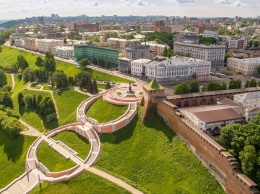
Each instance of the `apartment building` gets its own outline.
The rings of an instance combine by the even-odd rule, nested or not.
[[[228,58],[227,63],[227,67],[228,69],[233,71],[242,73],[244,75],[250,75],[257,74],[257,66],[259,66],[260,64],[260,57],[256,58],[247,58],[243,59],[233,58]]]
[[[150,41],[149,42],[143,43],[141,44],[144,45],[149,45],[150,47],[150,51],[154,53],[154,57],[155,55],[159,55],[162,56],[163,54],[163,50],[164,52],[165,47],[169,48],[169,46],[161,44],[155,43],[157,42]]]
[[[96,32],[100,31],[101,27],[100,29],[100,24],[98,23],[74,23],[74,31],[81,32]]]
[[[178,81],[191,80],[194,73],[196,73],[197,77],[197,80],[199,80],[203,81],[209,79],[209,75],[211,68],[211,63],[207,61],[188,57],[175,56],[161,62],[157,62],[155,61],[145,64],[145,75],[148,79],[155,80],[159,82],[169,82]],[[131,70],[133,69],[131,66]],[[140,68],[139,71],[140,73]]]
[[[126,58],[131,59],[139,59],[141,58],[150,59],[150,46],[148,45],[139,45],[135,46],[130,46],[126,47]]]
[[[24,38],[24,48],[28,50],[34,51],[38,51],[38,39],[32,38]]]
[[[63,44],[63,40],[47,39],[39,39],[38,42],[38,51],[42,53],[50,52],[53,50],[51,49],[58,46],[62,46]]]
[[[224,67],[224,63],[225,51],[226,47],[222,45],[209,45],[209,46],[201,44],[194,44],[182,42],[175,41],[177,42],[174,42],[174,52],[178,54],[185,54],[190,55],[190,57],[197,59],[205,60],[206,61],[211,62],[211,68],[212,70],[216,70],[220,69]]]
[[[219,36],[219,35],[218,31],[212,31],[204,30],[203,35],[204,37],[208,38],[212,37],[210,38],[215,38],[218,42]]]
[[[53,47],[52,50],[52,52],[55,56],[66,59],[73,59],[73,51],[74,51],[72,46],[56,46],[58,47]]]
[[[17,47],[23,48],[24,46],[24,39],[23,38],[14,40],[15,41],[14,45]]]
[[[118,38],[108,38],[107,41],[108,44],[117,45],[117,44],[119,45],[119,49],[121,50],[125,50],[127,46],[132,45],[140,45],[141,43],[139,39],[133,39],[129,40]]]
[[[118,61],[118,71],[125,73],[129,73],[130,75],[131,71],[131,63],[132,59],[130,59],[123,57],[125,58],[119,58]]]

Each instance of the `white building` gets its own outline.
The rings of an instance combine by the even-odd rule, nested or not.
[[[44,53],[53,51],[52,50],[52,48],[59,46],[62,46],[63,44],[63,40],[47,39],[39,39],[38,42],[38,51]]]
[[[169,82],[187,80],[191,80],[194,73],[196,73],[197,77],[196,79],[199,80],[204,80],[202,81],[209,79],[209,76],[211,67],[211,63],[203,60],[186,57],[175,56],[168,59],[164,61],[160,62],[153,61],[145,64],[145,76],[149,79],[153,79],[157,81],[158,82]]]
[[[223,68],[224,68],[224,64],[225,52],[226,47],[221,45],[209,45],[209,46],[201,44],[194,44],[182,42],[177,42],[179,41],[175,42],[174,43],[174,52],[178,54],[186,54],[190,55],[190,57],[203,60],[210,62],[211,62],[211,69],[213,70],[217,70]]]
[[[59,46],[52,48],[52,53],[56,56],[62,58],[68,59],[72,59],[74,58],[73,55],[73,50],[74,52],[73,46]]]
[[[17,39],[15,40],[15,44],[13,44],[17,47],[23,48],[24,46],[24,39],[20,38],[22,39]]]
[[[260,57],[256,58],[248,58],[242,59],[232,58],[228,58],[227,63],[227,67],[228,69],[233,71],[242,73],[244,75],[250,75],[257,74],[257,66],[259,66],[260,64]]]
[[[243,122],[245,119],[240,108],[240,106],[215,105],[209,105],[207,106],[201,106],[193,107],[181,108],[179,109],[182,115],[187,119],[194,125],[200,129],[205,132],[208,131],[219,130],[220,127],[225,125],[228,124],[239,122]]]
[[[211,37],[216,39],[218,42],[219,34],[217,31],[212,31],[204,30],[203,35],[203,36],[207,38]]]
[[[155,53],[155,55],[160,55],[162,56],[163,54],[163,50],[164,52],[165,47],[169,48],[169,46],[161,44],[155,43],[157,42],[150,41],[148,42],[143,42],[142,45],[149,45],[150,47],[150,51]]]
[[[142,77],[144,75],[145,71],[145,65],[153,61],[149,60],[150,59],[138,59],[136,60],[131,61],[131,74],[135,76]]]

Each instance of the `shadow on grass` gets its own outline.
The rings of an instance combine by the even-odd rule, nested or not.
[[[49,131],[58,127],[59,126],[58,121],[57,119],[47,122],[46,118],[43,118],[43,125],[45,129]]]
[[[24,136],[20,135],[17,136],[13,138],[11,138],[4,132],[0,130],[0,146],[3,146],[4,153],[7,155],[8,160],[13,162],[14,163],[18,160],[19,160],[23,153],[23,145],[25,141],[24,138]]]
[[[173,137],[177,136],[176,135],[176,134],[165,122],[162,117],[161,118],[158,114],[154,114],[156,115],[151,119],[146,120],[144,123],[144,125],[148,128],[152,128],[158,131],[159,131],[163,132],[170,142],[172,142]]]
[[[138,113],[137,113],[131,122],[126,126],[113,133],[107,134],[102,134],[100,137],[101,142],[105,142],[113,144],[119,144],[121,142],[131,138],[133,134],[134,130],[135,130],[138,123]]]

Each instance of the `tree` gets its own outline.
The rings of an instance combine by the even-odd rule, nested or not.
[[[198,82],[194,81],[192,81],[192,83],[191,81],[189,85],[190,87],[190,93],[195,93],[200,92],[200,87]]]
[[[94,78],[93,85],[93,93],[96,93],[94,94],[98,93],[98,88],[96,80]]]
[[[257,84],[256,79],[252,78],[254,79],[251,79],[249,83],[249,87],[257,87]]]
[[[1,122],[2,130],[6,132],[9,136],[13,138],[14,137],[18,135],[22,131],[22,127],[19,121],[15,118],[11,117],[8,117]]]
[[[174,85],[174,94],[186,94],[190,93],[190,87],[187,83],[183,82],[179,84],[178,83],[175,87]]]
[[[242,85],[241,80],[230,80],[229,84],[228,89],[238,89],[242,87]]]
[[[34,77],[36,81],[41,82],[46,82],[48,79],[48,73],[44,67],[40,67],[39,69],[34,70]]]
[[[38,113],[40,109],[40,104],[42,100],[42,96],[39,94],[38,96],[37,94],[36,101],[36,109]]]
[[[42,116],[46,116],[50,114],[56,113],[55,107],[53,102],[51,98],[49,97],[45,97],[47,98],[44,98],[41,102],[39,106],[40,107],[39,111]]]
[[[69,78],[68,76],[68,85],[73,86],[74,84],[74,78],[70,76]]]
[[[56,63],[54,58],[50,57],[51,58],[45,58],[44,62],[43,63],[44,66],[47,72],[54,72],[56,69]]]
[[[43,65],[43,60],[39,55],[36,59],[35,65],[39,67],[42,67]]]
[[[30,94],[26,94],[24,97],[24,101],[26,106],[29,107],[31,107],[32,103],[32,95]]]
[[[254,41],[254,47],[259,47],[259,42],[258,41]]]
[[[60,71],[56,71],[53,75],[53,80],[57,88],[64,88],[68,87],[68,81],[67,77],[65,73]]]
[[[86,58],[84,58],[80,60],[79,63],[81,67],[81,68],[85,68],[86,66],[91,64],[91,62]]]
[[[166,46],[165,45],[163,52],[163,56],[167,57],[168,55],[168,50]]]
[[[257,68],[258,75],[260,75],[260,65],[258,65]]]
[[[34,80],[34,70],[28,67],[23,71],[23,78],[24,82],[28,82],[29,81],[33,82]]]
[[[3,104],[6,108],[7,107],[13,108],[13,103],[12,99],[10,95],[10,93],[5,92],[4,95],[3,100]]]
[[[246,88],[250,87],[250,81],[248,80],[247,79],[244,85],[245,89]]]
[[[110,89],[111,87],[110,82],[107,81],[105,88],[106,89]]]
[[[67,44],[67,41],[66,36],[63,41],[64,44]]]
[[[0,54],[2,51],[2,46],[0,46]]]
[[[222,90],[227,90],[227,86],[226,82],[223,81],[221,85]]]
[[[7,77],[3,70],[0,69],[0,87],[2,87],[7,84]]]
[[[197,76],[196,72],[195,71],[192,75],[192,79],[195,80],[196,80]]]
[[[16,63],[17,65],[22,71],[28,67],[29,67],[29,65],[27,61],[26,60],[23,55],[19,55],[18,54]]]
[[[18,94],[18,104],[21,105],[19,106],[24,105],[24,97],[22,93],[20,91]]]
[[[220,83],[212,81],[211,81],[206,84],[205,85],[205,91],[215,91],[222,90],[222,85]]]
[[[90,74],[89,73],[85,71],[83,71],[79,72],[78,74],[76,74],[74,79],[75,83],[79,84],[80,88],[86,87],[88,85],[90,77]]]
[[[253,41],[251,39],[248,43],[248,48],[251,48],[253,44]]]
[[[255,169],[255,167],[257,164],[257,156],[256,151],[254,146],[250,145],[246,145],[243,150],[244,151],[239,152],[239,159],[241,160],[242,168],[242,169],[245,173],[250,175]]]

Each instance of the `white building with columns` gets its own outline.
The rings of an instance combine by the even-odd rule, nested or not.
[[[177,54],[186,54],[190,55],[190,57],[197,59],[205,60],[206,61],[211,62],[211,68],[212,70],[216,70],[224,68],[224,63],[225,53],[226,47],[221,45],[209,45],[209,46],[201,44],[195,44],[183,42],[179,42],[177,41],[175,42],[174,43],[174,52]]]
[[[145,68],[145,75],[148,79],[155,80],[158,82],[172,82],[177,81],[192,80],[192,76],[195,72],[197,77],[196,79],[199,80],[203,81],[209,79],[209,76],[211,68],[211,63],[203,60],[186,57],[176,56],[175,56],[161,62],[151,61],[147,63],[144,64]]]
[[[153,62],[149,59],[139,59],[131,61],[131,75],[137,76],[140,77],[144,76],[145,70],[145,66],[151,62]]]

